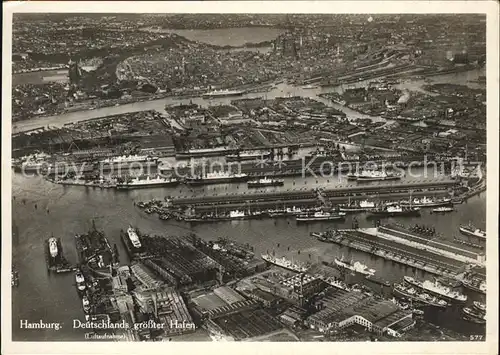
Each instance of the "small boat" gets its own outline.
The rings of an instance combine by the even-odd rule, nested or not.
[[[463,313],[468,317],[476,319],[482,321],[486,322],[485,315],[485,314],[481,312],[479,312],[473,309],[468,307],[464,307],[462,310]]]
[[[470,224],[466,226],[460,226],[459,229],[460,232],[465,235],[478,237],[479,238],[486,239],[486,232],[481,230],[481,229],[475,227],[471,224]]]
[[[473,307],[480,312],[486,312],[486,306],[485,304],[478,301],[474,301],[473,303]]]
[[[90,309],[90,302],[87,296],[85,294],[82,298],[82,303],[83,309],[85,313],[88,313]]]
[[[57,239],[53,237],[51,238],[50,238],[48,242],[49,244],[49,249],[50,255],[53,259],[54,258],[58,255],[58,246]]]
[[[417,309],[413,309],[412,311],[414,315],[420,316],[424,315],[424,311],[422,310]]]
[[[79,270],[78,270],[75,275],[75,279],[77,288],[80,292],[81,291],[85,290],[86,286],[85,283],[85,279],[81,271]]]
[[[452,207],[446,207],[442,206],[444,207],[440,207],[432,209],[432,212],[435,213],[442,213],[453,212],[454,210],[454,208]]]

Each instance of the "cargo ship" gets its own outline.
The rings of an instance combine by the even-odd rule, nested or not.
[[[380,181],[393,180],[397,180],[402,178],[402,176],[397,174],[384,172],[375,170],[371,171],[370,171],[365,170],[360,173],[347,174],[347,179],[349,180],[364,181]]]
[[[261,256],[263,260],[267,262],[278,266],[295,272],[303,273],[307,272],[308,268],[305,266],[297,264],[292,261],[285,258],[286,257],[278,258],[268,254],[262,254]]]
[[[256,219],[263,218],[266,214],[260,211],[252,212],[250,211],[246,212],[242,210],[233,210],[226,214],[220,215],[214,214],[216,215],[208,215],[197,217],[185,217],[184,220],[185,222],[198,223],[216,222],[223,221],[239,220]]]
[[[300,214],[296,216],[296,221],[299,223],[310,222],[325,221],[344,220],[345,218],[345,214],[344,212],[334,213],[318,211],[319,212],[310,213],[306,213]]]
[[[468,236],[472,236],[484,239],[486,239],[486,232],[480,229],[475,227],[471,224],[470,224],[466,226],[461,226],[459,227],[459,231],[463,234]]]
[[[401,201],[400,204],[401,206],[406,207],[410,206],[411,207],[431,207],[446,206],[451,204],[452,202],[450,198],[443,198],[439,199],[435,198],[428,198],[424,196],[424,197],[420,198],[416,198],[412,200],[408,201]]]
[[[334,287],[340,289],[347,291],[352,291],[352,288],[350,287],[344,282],[334,277],[328,277],[321,275],[314,275],[318,278],[322,280],[329,285]]]
[[[421,303],[425,305],[428,305],[436,307],[444,308],[450,305],[444,300],[428,294],[423,292],[419,292],[418,290],[413,287],[408,287],[402,284],[394,284],[393,291],[395,296],[404,298]]]
[[[207,174],[204,176],[200,176],[202,175],[187,177],[185,182],[190,185],[199,185],[212,184],[231,183],[245,181],[249,178],[247,174],[243,173],[238,173],[234,174],[229,172],[212,172]]]
[[[466,302],[467,296],[457,291],[452,290],[452,289],[437,282],[432,282],[428,280],[423,281],[416,280],[415,278],[408,276],[404,276],[404,281],[413,286],[417,288],[425,291],[435,295],[446,300],[455,302],[462,303]]]
[[[224,156],[229,154],[233,154],[237,152],[237,150],[229,148],[225,146],[220,147],[206,148],[194,149],[190,149],[186,151],[176,153],[176,159],[187,159],[201,157],[205,157]]]
[[[366,265],[358,261],[348,261],[334,257],[334,262],[337,267],[341,269],[348,270],[364,275],[374,275],[377,271],[373,269],[369,269]]]
[[[115,184],[117,189],[124,189],[129,190],[127,189],[150,188],[159,187],[172,186],[177,184],[180,182],[175,178],[168,178],[157,176],[152,178],[148,176],[144,179],[138,177],[134,179],[129,179],[124,182],[119,183]]]
[[[376,204],[374,202],[366,201],[368,200],[363,200],[358,203],[354,203],[354,204],[349,203],[345,205],[340,205],[339,207],[339,211],[344,212],[352,212],[350,213],[357,212],[362,212],[370,210],[375,208]]]
[[[318,210],[314,208],[312,209],[303,209],[298,207],[292,206],[294,207],[289,207],[281,209],[275,209],[266,211],[271,218],[281,217],[285,217],[296,216],[301,214],[308,213],[316,212]]]
[[[231,96],[239,96],[243,95],[246,91],[238,90],[233,90],[225,89],[223,90],[216,90],[209,92],[203,94],[202,97],[205,98],[228,97]]]
[[[464,278],[462,281],[462,285],[466,288],[474,291],[479,293],[486,294],[487,291],[486,282],[478,279],[476,278]]]
[[[226,155],[226,162],[243,161],[264,160],[269,158],[272,155],[268,152],[236,152],[238,153],[230,154]]]
[[[277,179],[265,177],[263,178],[258,180],[248,181],[246,185],[250,188],[268,187],[275,186],[283,186],[284,184],[284,179]]]
[[[385,217],[406,216],[420,216],[420,211],[418,207],[403,207],[399,205],[387,205],[382,207],[370,210],[371,216],[376,217]]]

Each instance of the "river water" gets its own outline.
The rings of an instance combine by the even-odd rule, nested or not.
[[[258,253],[275,251],[277,255],[284,255],[311,261],[332,261],[334,256],[343,256],[359,260],[377,270],[377,275],[392,281],[400,280],[403,275],[414,274],[415,270],[342,247],[320,242],[310,236],[310,232],[323,230],[333,226],[349,228],[351,224],[350,216],[343,224],[319,223],[298,226],[293,219],[237,221],[192,226],[184,222],[159,220],[156,215],[149,215],[135,206],[133,202],[178,195],[198,195],[220,193],[240,193],[245,191],[245,185],[231,184],[192,189],[185,187],[133,190],[127,192],[71,186],[64,186],[53,184],[39,177],[25,177],[14,173],[12,206],[13,220],[17,232],[13,247],[14,259],[20,275],[20,286],[13,289],[13,335],[15,340],[82,340],[82,331],[71,329],[73,319],[83,319],[83,314],[72,274],[62,275],[51,275],[46,271],[43,246],[43,241],[53,235],[61,238],[65,253],[71,262],[77,261],[73,235],[88,231],[94,219],[97,227],[105,232],[111,242],[118,245],[123,264],[127,262],[124,250],[119,239],[119,231],[131,224],[146,233],[166,235],[184,235],[192,231],[206,240],[223,236],[253,245]],[[458,206],[456,212],[440,216],[424,211],[422,218],[408,218],[397,221],[407,224],[421,224],[432,225],[448,239],[458,234],[458,225],[469,221],[484,229],[486,211],[485,194],[481,194]],[[18,323],[21,319],[63,322],[63,329],[58,332],[21,330]],[[304,180],[287,178],[284,189],[308,189],[318,186],[326,186],[335,184],[311,177]],[[358,217],[361,226],[371,227],[372,223],[362,215]],[[418,276],[430,277],[419,272]]]
[[[320,242],[310,236],[310,232],[323,230],[333,226],[350,228],[351,218],[340,224],[322,223],[307,225],[298,225],[292,220],[259,220],[227,222],[192,226],[182,222],[161,220],[155,215],[148,215],[135,206],[134,202],[174,195],[198,195],[220,193],[238,193],[246,190],[246,184],[231,184],[192,189],[186,187],[134,190],[126,192],[53,184],[39,177],[25,177],[14,173],[12,181],[12,220],[15,232],[13,239],[13,257],[20,276],[20,286],[12,289],[13,341],[38,341],[49,340],[82,341],[84,330],[71,328],[74,319],[83,320],[83,313],[75,287],[73,274],[51,275],[46,271],[43,246],[44,240],[53,235],[61,238],[66,257],[72,262],[77,262],[77,257],[74,242],[74,235],[88,231],[94,220],[97,227],[105,232],[111,243],[118,245],[123,264],[127,263],[126,254],[119,239],[119,231],[131,224],[146,233],[166,235],[184,235],[192,231],[206,240],[223,236],[253,245],[258,253],[274,250],[276,254],[313,261],[331,261],[333,257],[342,255],[360,261],[377,270],[377,275],[392,281],[400,280],[402,276],[416,273],[412,269],[342,247]],[[232,98],[222,98],[208,101],[201,98],[185,99],[166,98],[87,111],[75,112],[49,117],[41,117],[16,123],[13,132],[24,131],[43,126],[59,127],[66,123],[123,113],[147,110],[156,110],[163,112],[165,105],[192,102],[205,106],[212,104],[229,104]],[[467,203],[456,206],[456,212],[440,216],[424,211],[422,218],[407,218],[399,223],[432,225],[449,240],[458,234],[458,225],[469,221],[481,228],[485,227],[486,193],[470,198]],[[256,39],[254,30],[231,29],[232,36],[227,35],[228,30],[213,30],[210,34],[203,31],[186,31],[183,35],[190,39],[221,45],[241,45],[247,42],[257,42],[269,39],[262,34]],[[347,87],[333,87],[317,89],[305,89],[283,83],[273,87],[270,92],[246,94],[247,98],[264,96],[269,99],[291,95],[315,98],[322,92],[341,91]],[[459,310],[453,308],[432,321],[442,323],[464,333],[479,333],[476,328],[459,320]],[[284,189],[305,189],[330,186],[336,183],[327,179],[310,177],[305,179],[287,178]],[[468,81],[477,79],[485,71],[477,71],[433,77],[433,81],[472,85]],[[37,321],[41,319],[47,322],[61,322],[63,328],[57,332],[53,330],[28,330],[19,328],[19,320]],[[347,108],[321,100],[327,104],[343,110],[352,119],[369,117]],[[422,80],[402,83],[399,87],[419,90],[426,83]],[[358,219],[362,227],[373,225],[361,215]],[[471,299],[478,299],[478,295],[471,294]],[[365,84],[361,82],[348,87]],[[419,272],[419,276],[430,277]]]

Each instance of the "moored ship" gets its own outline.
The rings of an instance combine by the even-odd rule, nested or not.
[[[347,174],[347,180],[366,181],[377,181],[396,180],[401,179],[402,176],[397,174],[380,171],[374,170],[364,170],[360,173]]]
[[[306,213],[300,214],[296,216],[296,221],[300,223],[301,222],[312,222],[323,221],[344,220],[345,218],[345,213],[342,212],[338,213],[334,213],[319,211],[318,211],[311,214],[312,213]]]
[[[463,234],[465,235],[472,236],[485,239],[486,237],[486,232],[480,229],[473,226],[473,225],[470,224],[466,226],[463,225],[459,227],[459,231]]]
[[[226,221],[237,220],[258,219],[264,217],[266,213],[259,211],[254,211],[256,212],[248,211],[246,212],[242,210],[233,210],[226,214],[202,215],[204,216],[185,217],[184,220],[186,222],[197,223]]]
[[[481,280],[476,278],[465,278],[462,280],[462,284],[465,288],[484,294],[486,294],[487,290],[486,281]]]
[[[463,303],[467,301],[467,296],[461,293],[441,284],[437,282],[432,282],[428,280],[422,281],[416,280],[415,278],[408,276],[404,276],[404,281],[413,286],[417,288],[433,294],[448,301]]]
[[[123,155],[121,156],[112,157],[104,159],[103,159],[99,161],[99,164],[106,165],[115,165],[120,166],[126,164],[136,163],[153,162],[157,162],[158,158],[144,155]]]
[[[268,254],[262,254],[261,256],[263,260],[270,263],[289,270],[296,272],[302,273],[307,272],[308,268],[306,266],[297,264],[290,260],[285,258],[286,257],[278,258]]]
[[[462,310],[463,314],[465,315],[464,319],[471,322],[479,324],[483,324],[486,323],[486,317],[485,313],[477,310],[473,308],[465,307]]]
[[[432,209],[432,212],[435,213],[444,213],[453,212],[455,208],[451,207],[441,206],[443,207],[440,207]]]
[[[284,184],[284,179],[278,179],[265,177],[263,178],[258,180],[248,181],[246,185],[250,188],[266,187],[277,186],[283,186]]]
[[[216,90],[209,92],[203,94],[202,97],[205,98],[222,97],[235,96],[239,96],[243,95],[246,91],[238,90],[233,90],[225,89],[223,90]]]
[[[399,205],[387,205],[382,207],[370,210],[370,215],[377,217],[383,217],[404,216],[420,216],[420,211],[418,207],[403,207]]]
[[[434,198],[428,198],[424,196],[425,197],[419,198],[414,198],[413,200],[407,201],[402,201],[400,202],[401,206],[406,207],[410,206],[411,207],[432,207],[445,206],[450,205],[452,201],[451,200],[450,198],[440,198],[442,199]]]
[[[243,173],[238,173],[234,174],[229,172],[212,172],[202,176],[202,175],[187,177],[185,181],[187,184],[192,185],[216,184],[238,182],[245,181],[249,178],[247,174]]]
[[[402,284],[394,284],[393,291],[395,296],[401,297],[427,305],[443,308],[449,306],[449,303],[444,300],[428,294],[423,292],[419,292],[418,290],[413,287],[408,287]]]
[[[148,176],[144,180],[139,177],[132,179],[127,179],[126,181],[115,184],[117,189],[132,189],[145,188],[162,187],[175,185],[180,182],[175,178],[168,178],[157,176],[152,178]]]
[[[358,261],[348,261],[343,259],[335,258],[334,257],[334,262],[335,264],[338,268],[348,270],[365,275],[374,275],[376,272],[376,270],[368,268],[368,266]]]
[[[269,158],[271,154],[268,152],[236,152],[238,153],[230,154],[226,155],[226,161],[230,162],[239,161],[265,160]]]
[[[373,202],[365,200],[353,204],[349,203],[347,205],[343,205],[339,206],[339,211],[344,212],[361,212],[373,209],[376,207],[376,204]]]
[[[195,149],[191,149],[181,152],[177,152],[175,156],[177,160],[178,159],[186,159],[200,157],[224,156],[228,154],[232,154],[237,151],[229,148],[225,146],[219,146],[221,147],[203,148]]]
[[[474,301],[473,304],[473,306],[477,311],[485,313],[486,311],[486,306],[485,304],[478,301]]]
[[[86,288],[85,279],[83,273],[79,270],[77,270],[75,274],[75,280],[77,288],[80,291],[84,291]]]

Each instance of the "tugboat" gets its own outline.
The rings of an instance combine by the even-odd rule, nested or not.
[[[305,222],[330,221],[335,220],[344,220],[345,218],[345,213],[341,212],[337,214],[333,213],[319,211],[312,214],[301,214],[296,216],[296,220],[298,223]]]
[[[484,239],[486,239],[486,232],[480,229],[475,227],[471,224],[469,222],[469,225],[465,226],[460,226],[459,229],[460,232],[465,235],[477,237]]]
[[[266,187],[273,186],[283,186],[284,184],[284,179],[270,179],[266,177],[262,178],[264,179],[261,179],[253,181],[248,181],[246,185],[250,188]]]

